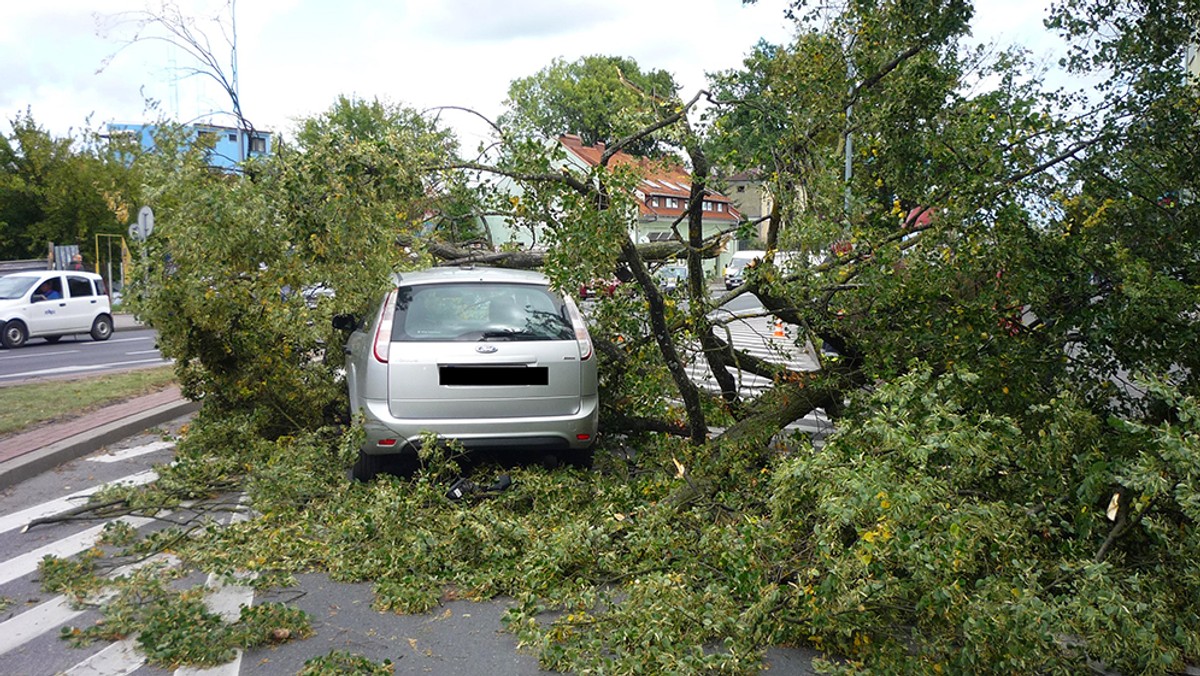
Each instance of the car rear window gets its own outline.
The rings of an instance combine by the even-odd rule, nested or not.
[[[545,287],[526,284],[476,283],[447,283],[399,287],[397,291],[396,310],[391,339],[398,342],[508,340],[574,340],[574,333],[562,299]]]

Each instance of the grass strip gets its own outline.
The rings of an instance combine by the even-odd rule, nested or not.
[[[0,437],[23,431],[30,426],[67,418],[113,403],[161,390],[175,381],[173,367],[165,366],[70,380],[55,380],[0,388]]]

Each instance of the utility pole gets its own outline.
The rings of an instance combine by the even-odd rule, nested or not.
[[[250,140],[241,109],[238,73],[237,38],[236,0],[230,0],[231,24],[231,83],[233,91],[233,100],[234,112],[238,120],[239,132],[239,163],[243,163],[247,159]]]

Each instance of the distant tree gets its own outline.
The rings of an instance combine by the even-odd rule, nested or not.
[[[643,71],[634,59],[621,57],[593,55],[569,63],[559,59],[532,76],[515,80],[510,85],[507,103],[509,110],[501,119],[501,123],[516,130],[534,131],[546,138],[556,138],[561,134],[578,134],[588,146],[602,142],[610,144],[660,119],[671,102],[677,99],[678,86],[668,72],[661,70]],[[662,138],[650,135],[630,143],[626,149],[635,155],[654,156],[664,154]]]
[[[0,138],[0,235],[0,258],[33,258],[46,256],[48,243],[90,245],[96,233],[123,234],[132,204],[136,203],[136,179],[128,161],[131,156],[121,154],[127,150],[110,144],[96,133],[85,131],[75,136],[57,137],[39,126],[28,111],[12,120],[10,135]]]

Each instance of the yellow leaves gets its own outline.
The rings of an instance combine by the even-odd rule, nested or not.
[[[877,541],[881,543],[889,541],[894,536],[886,523],[879,523],[876,527],[861,534],[861,539],[866,542],[873,544]]]
[[[1085,218],[1082,224],[1084,230],[1091,228],[1099,224],[1104,220],[1106,212],[1116,203],[1112,198],[1105,200],[1098,208]]]

